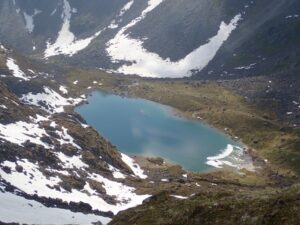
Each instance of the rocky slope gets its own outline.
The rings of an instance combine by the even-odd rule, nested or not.
[[[230,0],[223,1],[195,0],[184,1],[179,0],[117,1],[100,1],[94,0],[84,4],[80,1],[57,0],[49,2],[45,0],[41,1],[3,0],[0,5],[1,15],[0,20],[4,22],[0,29],[0,38],[2,42],[24,53],[29,54],[39,59],[46,58],[59,62],[63,61],[76,65],[102,68],[128,74],[137,74],[142,76],[161,77],[181,77],[195,75],[199,78],[219,79],[277,73],[284,72],[294,73],[299,70],[299,32],[297,32],[300,22],[299,12],[300,5],[297,0],[280,1],[276,0],[268,1],[243,0],[238,2]],[[151,60],[151,64],[146,63]]]
[[[294,225],[299,224],[299,212],[300,208],[299,193],[299,185],[279,192],[273,190],[242,193],[237,195],[228,191],[218,191],[200,192],[192,196],[173,196],[166,192],[151,198],[140,207],[128,210],[117,215],[109,225],[143,224],[148,225],[152,224],[155,225],[185,225],[183,224],[196,225],[200,224],[209,225],[220,224],[229,225],[233,224],[250,225],[266,224],[273,225]]]
[[[77,222],[77,217],[84,224],[100,221],[106,223],[119,211],[142,203],[149,195],[136,194],[134,183],[147,178],[143,171],[131,158],[118,152],[116,148],[85,123],[81,118],[70,109],[84,100],[85,96],[74,98],[68,96],[66,87],[57,85],[49,74],[40,72],[33,62],[28,64],[11,52],[2,46],[1,61],[7,63],[1,67],[0,100],[0,177],[1,199],[7,199],[13,207],[18,207],[20,213],[17,219],[10,213],[0,219],[5,222],[38,223],[31,217],[25,217],[25,213],[29,210],[27,204],[32,207],[31,214],[47,213],[45,206],[50,207],[50,213],[62,213],[67,223]],[[7,207],[1,204],[1,211]],[[54,217],[48,221],[55,221]]]
[[[21,0],[5,0],[0,3],[0,20],[2,24],[0,31],[0,38],[1,42],[40,61],[64,65],[67,64],[81,67],[100,68],[106,71],[113,71],[126,74],[136,74],[143,76],[176,78],[190,76],[194,79],[225,80],[230,80],[227,85],[253,103],[272,105],[280,119],[296,126],[300,123],[298,78],[299,68],[299,45],[300,5],[297,0],[281,1],[277,0],[267,1],[244,0],[238,2],[230,0],[223,1],[195,0],[182,1],[178,0],[162,0],[100,1],[94,0],[84,4],[80,1],[57,0],[53,1]]]

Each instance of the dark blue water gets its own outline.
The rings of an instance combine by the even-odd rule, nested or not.
[[[89,104],[82,105],[76,108],[76,111],[82,115],[89,125],[93,126],[101,134],[118,147],[119,150],[129,155],[159,156],[170,162],[178,164],[191,171],[206,171],[210,166],[206,165],[207,157],[217,155],[225,149],[228,144],[237,145],[234,141],[217,130],[195,121],[180,118],[174,115],[172,109],[163,105],[142,99],[127,98],[100,92],[95,92],[88,98]]]

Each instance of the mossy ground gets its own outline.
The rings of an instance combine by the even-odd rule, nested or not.
[[[279,225],[295,225],[299,224],[300,216],[299,186],[295,186],[285,190],[268,189],[261,191],[245,192],[235,193],[231,191],[203,191],[185,200],[175,198],[171,196],[169,192],[163,192],[153,197],[141,206],[119,213],[109,225],[124,225],[128,224],[151,225],[197,225],[201,224],[206,225],[217,225],[215,224],[230,225],[236,224],[245,225],[256,225],[260,224]]]
[[[189,173],[187,179],[182,179],[182,171],[178,168],[153,165],[144,159],[138,159],[141,165],[150,171],[150,177],[155,183],[145,182],[135,183],[138,193],[152,193],[153,197],[140,206],[119,213],[110,224],[115,225],[135,224],[140,225],[190,225],[207,224],[211,225],[220,224],[224,225],[245,224],[295,225],[300,224],[300,196],[298,178],[300,171],[300,133],[298,128],[290,126],[279,120],[271,106],[249,104],[246,99],[238,95],[231,89],[216,81],[160,80],[114,75],[94,70],[69,70],[65,81],[71,92],[75,94],[82,94],[94,90],[99,90],[126,96],[138,97],[150,100],[174,107],[179,115],[207,123],[238,139],[247,146],[257,168],[256,172],[243,171],[238,172],[230,170],[213,171],[205,174]],[[173,180],[167,183],[155,180],[155,176],[162,171],[167,174]],[[185,200],[173,198],[172,194],[187,196]],[[78,79],[78,84],[72,83]]]
[[[70,70],[66,77],[67,86],[74,92],[85,92],[97,89],[114,93],[143,98],[174,107],[180,115],[205,122],[238,139],[252,150],[252,154],[259,157],[267,160],[266,166],[277,172],[290,175],[298,175],[300,172],[300,144],[299,136],[300,132],[298,128],[291,127],[279,121],[276,116],[271,107],[259,107],[254,105],[250,105],[244,98],[236,94],[230,89],[215,81],[206,81],[164,80],[146,79],[128,76],[121,76],[109,74],[100,71],[90,70]],[[76,85],[72,84],[75,80],[79,80]],[[95,85],[93,81],[99,82]]]

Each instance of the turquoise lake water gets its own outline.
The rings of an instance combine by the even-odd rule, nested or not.
[[[170,162],[178,164],[190,171],[206,171],[212,167],[206,164],[207,157],[219,155],[230,145],[239,145],[227,136],[219,131],[199,122],[178,117],[173,112],[171,108],[163,105],[142,99],[130,98],[109,94],[97,91],[92,93],[88,98],[89,104],[82,105],[76,108],[76,111],[81,114],[88,124],[95,128],[102,135],[112,143],[117,146],[120,151],[130,155],[157,156],[161,157]]]

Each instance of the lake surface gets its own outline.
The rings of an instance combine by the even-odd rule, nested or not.
[[[219,131],[199,122],[178,117],[173,113],[172,108],[143,99],[128,98],[97,91],[87,98],[89,103],[76,107],[76,111],[81,114],[87,123],[99,131],[104,137],[117,146],[119,150],[129,155],[157,156],[161,157],[170,162],[178,164],[191,171],[206,171],[213,166],[218,167],[233,164],[232,160],[237,157],[231,156],[235,150],[242,150],[237,143]]]

